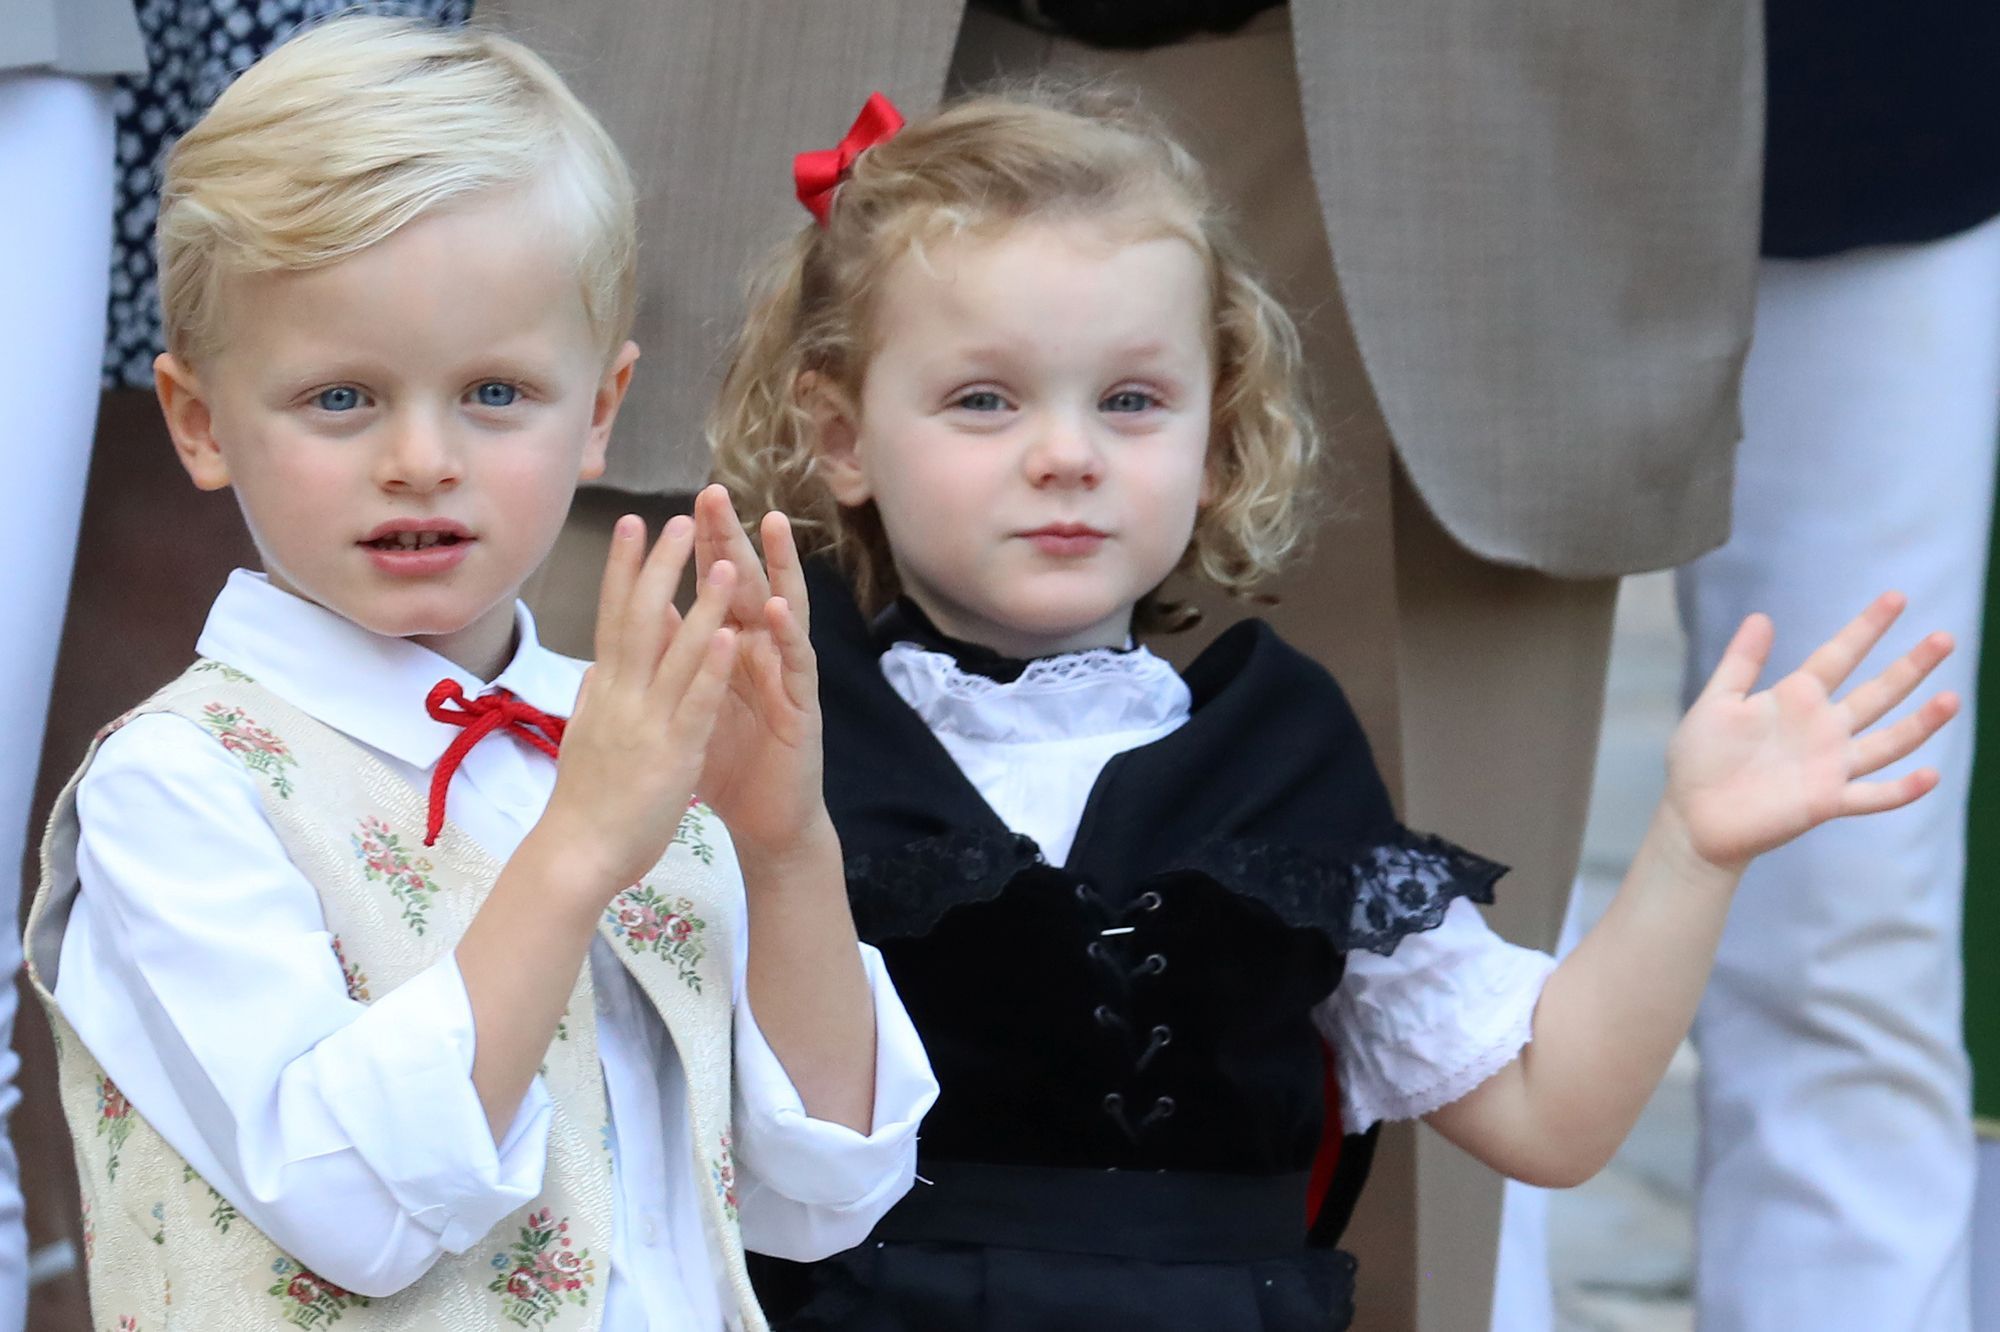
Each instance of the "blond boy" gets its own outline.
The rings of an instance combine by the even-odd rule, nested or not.
[[[251,68],[173,153],[159,227],[169,351],[157,363],[158,392],[180,459],[198,487],[235,489],[265,571],[235,573],[213,607],[190,671],[108,729],[57,806],[28,937],[30,966],[53,1019],[87,1215],[95,1321],[120,1328],[605,1328],[622,1332],[764,1326],[743,1271],[743,1246],[808,1259],[857,1243],[911,1182],[915,1129],[936,1085],[875,955],[856,943],[819,786],[818,719],[802,585],[782,518],[765,524],[768,576],[740,540],[676,519],[649,554],[637,520],[620,523],[606,568],[595,670],[541,648],[516,592],[553,543],[577,481],[597,476],[632,366],[632,187],[604,133],[543,63],[515,43],[480,34],[364,17],[321,26]],[[699,596],[683,621],[670,599],[691,554],[701,568]]]

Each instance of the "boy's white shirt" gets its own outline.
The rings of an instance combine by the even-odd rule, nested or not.
[[[540,1193],[551,1101],[538,1079],[497,1150],[470,1078],[475,1031],[453,955],[368,1006],[352,1000],[329,945],[317,894],[284,853],[247,770],[201,729],[174,715],[149,714],[130,722],[105,741],[78,792],[80,893],[63,942],[55,999],[92,1054],[163,1138],[275,1242],[328,1279],[363,1293],[387,1293],[415,1281],[443,1252],[464,1252],[500,1219]],[[791,1258],[819,1257],[860,1242],[913,1179],[917,1125],[938,1091],[924,1051],[874,948],[862,947],[876,1009],[875,1119],[869,1136],[812,1118],[755,1024],[743,986],[748,950],[740,931],[732,968],[736,1010],[735,1127],[741,1224],[747,1248]],[[428,718],[423,699],[440,678],[455,678],[469,695],[500,686],[553,715],[572,712],[584,665],[540,647],[527,608],[518,607],[519,649],[490,685],[409,641],[378,636],[239,569],[215,602],[197,648],[359,742],[421,790],[458,728]],[[589,952],[617,1177],[604,1332],[711,1332],[723,1325],[720,1276],[697,1210],[680,1063],[663,1026],[607,945],[596,939]],[[473,747],[449,788],[448,818],[498,860],[508,859],[539,816],[554,783],[555,763],[522,742],[496,734]]]
[[[1109,759],[1169,735],[1190,719],[1190,690],[1172,666],[1144,648],[1077,652],[1035,662],[1016,680],[1002,684],[964,671],[947,655],[901,641],[882,654],[882,675],[937,738],[981,796],[1010,829],[1033,839],[1051,864],[1066,864],[1090,794]],[[1357,1133],[1378,1121],[1418,1118],[1462,1098],[1515,1059],[1531,1038],[1534,1009],[1555,961],[1544,953],[1512,945],[1493,932],[1474,902],[1454,899],[1436,928],[1405,936],[1389,956],[1359,950],[1348,954],[1341,982],[1312,1016],[1339,1059],[1343,1127]]]

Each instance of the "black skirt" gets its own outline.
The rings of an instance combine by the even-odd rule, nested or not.
[[[869,1242],[811,1267],[758,1260],[757,1285],[775,1327],[787,1332],[1282,1332],[1341,1332],[1352,1319],[1355,1266],[1351,1255],[1305,1245],[1305,1175],[1258,1176],[997,1166],[928,1162],[918,1168],[923,1182],[884,1219]]]

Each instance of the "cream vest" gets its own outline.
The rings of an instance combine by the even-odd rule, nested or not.
[[[55,1031],[62,1097],[75,1146],[94,1321],[108,1332],[234,1332],[295,1328],[366,1332],[520,1328],[580,1332],[600,1326],[610,1251],[614,1185],[589,968],[580,974],[542,1071],[554,1104],[543,1192],[461,1256],[446,1255],[421,1280],[394,1296],[370,1299],[332,1285],[277,1248],[187,1164],[125,1099],[65,1021],[53,998],[61,938],[76,891],[76,787],[96,751],[96,745],[57,802],[43,847],[42,878],[28,921],[28,969]],[[241,760],[258,784],[268,818],[291,857],[319,891],[332,944],[353,997],[365,1003],[418,974],[456,944],[499,872],[499,865],[449,822],[434,847],[423,847],[426,798],[347,736],[309,717],[233,669],[206,659],[98,736],[145,712],[170,712],[196,723]],[[742,928],[733,852],[719,820],[697,804],[654,871],[611,903],[599,928],[661,1016],[684,1064],[702,1218],[727,1288],[723,1301],[730,1328],[762,1332],[766,1326],[748,1282],[737,1219],[731,1146],[732,936]]]

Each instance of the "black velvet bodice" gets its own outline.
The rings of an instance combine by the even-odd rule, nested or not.
[[[825,719],[826,797],[843,845],[856,926],[879,949],[929,1053],[943,1090],[923,1129],[923,1154],[933,1160],[1264,1174],[1307,1169],[1321,1138],[1325,1112],[1323,1044],[1310,1013],[1337,986],[1348,949],[1390,951],[1401,936],[1436,925],[1455,896],[1488,902],[1501,867],[1398,824],[1359,725],[1331,676],[1255,620],[1232,627],[1190,667],[1191,720],[1162,739],[1112,758],[1093,787],[1067,865],[1047,865],[1030,839],[1009,832],[879,670],[880,643],[834,575],[814,571],[813,622]]]

